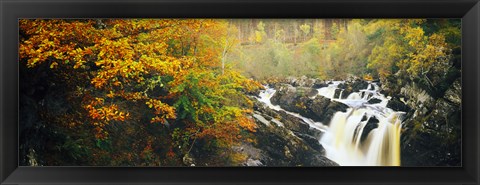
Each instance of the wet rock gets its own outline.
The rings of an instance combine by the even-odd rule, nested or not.
[[[369,102],[367,103],[372,104],[376,104],[382,102],[382,100],[375,98],[373,98],[367,101]]]
[[[365,121],[369,118],[365,115],[364,114],[361,120],[361,121]]]
[[[363,130],[362,134],[360,138],[361,143],[362,142],[366,139],[368,135],[373,129],[378,128],[378,126],[379,120],[374,116],[372,116],[368,121],[365,126]]]
[[[346,99],[352,92],[350,89],[335,89],[334,98]],[[341,98],[340,96],[341,94]]]
[[[272,104],[279,105],[284,109],[288,111],[298,113],[303,116],[310,118],[316,121],[319,121],[323,115],[328,104],[329,104],[330,100],[324,97],[320,96],[315,96],[319,93],[316,89],[308,88],[295,88],[287,86],[277,91],[271,99]],[[313,99],[310,97],[316,97]]]
[[[313,84],[312,88],[319,89],[317,88],[327,87],[329,87],[327,86],[329,85],[324,82],[318,80]]]
[[[310,128],[310,126],[306,123],[304,123],[301,119],[289,114],[284,111],[279,111],[279,115],[280,115],[282,119],[281,121],[286,128],[292,131],[303,133],[307,133]]]
[[[402,102],[401,101],[398,97],[395,97],[388,101],[388,102],[386,106],[389,108],[390,108],[395,111],[397,111],[408,112],[411,108],[406,105]]]
[[[333,99],[339,99],[341,94],[342,94],[343,97],[343,92],[341,92],[345,90],[343,89],[335,89],[334,96],[333,94]],[[341,99],[343,99],[342,97]]]
[[[359,80],[355,80],[352,84],[351,86],[352,90],[352,92],[359,92],[361,90],[367,89],[369,83],[367,81]]]
[[[309,111],[310,110],[312,114],[311,118],[316,121],[318,121],[322,120],[323,114],[324,116],[325,111],[330,103],[331,102],[330,99],[326,98],[322,96],[317,96],[312,102],[309,107]]]
[[[272,96],[270,100],[273,103],[271,104],[285,106],[291,105],[294,99],[298,98],[299,94],[297,94],[297,89],[294,87],[290,85],[283,85],[282,87],[278,88],[276,93]]]
[[[353,92],[358,92],[361,90],[367,89],[369,83],[366,81],[357,79],[353,81],[349,81],[340,84],[336,87],[340,89],[346,90],[346,97],[347,95]]]
[[[334,101],[333,101],[329,103],[329,104],[325,110],[326,110],[323,114],[321,118],[322,123],[327,124],[325,123],[329,123],[334,114],[339,111],[346,112],[346,111],[348,108],[348,106],[342,103]]]
[[[252,158],[252,160],[257,160],[266,166],[337,166],[339,165],[327,158],[318,150],[320,146],[314,146],[318,149],[314,149],[307,141],[299,137],[286,127],[269,127],[259,123],[258,126],[257,132],[254,133],[257,141],[254,147],[261,151],[261,154],[259,158]],[[302,137],[310,137],[306,135]],[[249,162],[253,165],[253,161]],[[309,142],[313,140],[311,138]]]

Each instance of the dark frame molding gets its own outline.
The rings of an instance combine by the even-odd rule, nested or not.
[[[0,184],[479,184],[480,170],[479,124],[480,86],[480,4],[479,0],[313,0],[182,0],[143,0],[139,1],[129,0],[37,0],[0,0],[0,144]],[[127,168],[119,167],[18,167],[17,145],[18,89],[18,67],[17,62],[18,18],[128,18],[160,18],[175,17],[208,18],[212,17],[235,18],[249,17],[262,18],[438,18],[462,18],[462,80],[463,86],[462,129],[462,167],[400,167],[338,167],[300,168],[292,167],[272,168],[268,167],[252,168],[244,167],[206,168],[178,168],[164,167],[154,168],[132,167]]]

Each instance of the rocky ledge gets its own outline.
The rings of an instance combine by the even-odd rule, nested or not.
[[[320,131],[311,127],[300,119],[283,111],[278,111],[270,109],[264,104],[260,102],[255,102],[255,110],[252,116],[257,124],[257,131],[255,134],[257,141],[255,144],[245,144],[241,147],[249,157],[244,165],[247,166],[338,166],[338,164],[325,157],[325,150],[320,143],[318,139],[321,135]]]

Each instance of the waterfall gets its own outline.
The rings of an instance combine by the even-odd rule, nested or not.
[[[259,95],[260,98],[256,98],[261,102],[262,102],[268,106],[271,109],[278,111],[282,111],[286,112],[286,113],[296,117],[302,119],[302,121],[306,123],[312,128],[324,132],[327,130],[327,126],[320,122],[316,122],[309,118],[304,117],[297,113],[287,111],[283,109],[278,105],[273,105],[270,100],[272,96],[276,93],[276,90],[267,86],[264,86],[266,90],[262,90]]]
[[[318,91],[318,95],[319,95],[332,99],[334,99],[335,91],[337,88],[337,86],[342,82],[340,81],[332,81],[331,84],[330,84],[326,87],[321,88],[317,89]]]
[[[345,99],[332,99],[332,101],[339,101],[351,107],[345,112],[337,112],[333,117],[327,130],[319,141],[326,150],[326,157],[334,161],[343,166],[400,166],[400,145],[401,119],[402,112],[396,112],[386,107],[388,99],[381,94],[377,92],[378,87],[374,84],[376,90],[370,90],[372,83],[365,90],[361,90],[360,93],[353,92]],[[382,102],[374,104],[367,103],[370,98],[377,98]],[[365,130],[368,124],[369,130]]]
[[[339,112],[335,113],[330,122],[329,127],[323,124],[302,116],[297,113],[286,111],[279,106],[271,103],[270,98],[276,93],[275,89],[265,86],[266,90],[260,92],[258,100],[264,103],[270,108],[277,111],[284,111],[289,114],[302,119],[305,123],[309,124],[311,128],[319,130],[325,133],[318,139],[326,151],[326,157],[334,161],[343,166],[400,166],[400,146],[401,118],[404,112],[397,112],[385,107],[390,99],[379,93],[379,87],[374,83],[370,83],[366,89],[349,94],[346,99],[341,99],[342,90],[339,98],[334,98],[335,92],[341,81],[334,81],[326,87],[317,89],[319,95],[344,104],[348,106],[347,112]],[[368,101],[373,98],[379,99],[380,103],[369,103]]]

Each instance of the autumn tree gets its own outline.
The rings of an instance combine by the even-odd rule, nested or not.
[[[201,19],[123,19],[72,20],[22,19],[20,23],[20,62],[30,68],[37,68],[43,65],[48,65],[51,71],[63,77],[65,84],[76,81],[80,78],[88,83],[67,84],[64,90],[68,92],[68,97],[60,97],[72,100],[72,104],[77,105],[81,114],[69,115],[76,118],[76,122],[89,124],[96,139],[101,142],[114,143],[133,146],[143,154],[139,157],[165,162],[169,158],[181,157],[189,152],[197,140],[219,143],[220,148],[228,148],[243,139],[244,133],[255,132],[255,125],[252,119],[248,117],[252,105],[244,94],[254,91],[260,87],[257,83],[224,67],[225,48],[231,47],[232,41],[229,34],[228,23],[224,21]],[[122,133],[120,127],[131,127],[125,125],[136,125],[131,128],[141,129],[134,133],[146,134],[147,138],[135,138],[144,142],[135,144],[121,141]],[[225,38],[221,44],[209,45],[207,37],[216,37]],[[135,157],[133,153],[114,155],[114,160],[122,158],[131,159]],[[152,135],[152,124],[163,129],[162,135]],[[111,155],[102,150],[96,150],[97,155]],[[188,146],[190,150],[178,149],[180,145]],[[180,134],[183,139],[183,144],[176,141]]]
[[[385,78],[398,71],[404,72],[412,79],[418,79],[426,81],[430,87],[434,87],[436,83],[432,82],[431,77],[435,78],[438,83],[443,77],[452,65],[450,62],[452,46],[448,45],[445,39],[445,33],[437,32],[426,33],[425,29],[432,25],[421,19],[413,20],[402,20],[379,20],[370,22],[367,26],[366,30],[373,43],[379,43],[374,46],[369,59],[368,67],[377,70],[380,77]]]

